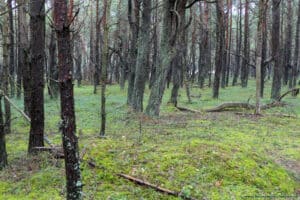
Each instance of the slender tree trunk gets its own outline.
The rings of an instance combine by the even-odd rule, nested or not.
[[[274,69],[273,80],[272,85],[271,98],[276,100],[280,97],[281,87],[282,70],[281,68],[279,56],[280,50],[280,46],[279,48],[280,42],[280,34],[279,36],[280,30],[280,6],[281,0],[272,0],[273,4],[272,11],[272,16],[273,20],[272,25],[272,55],[274,59]]]
[[[110,25],[109,24],[110,14],[111,4],[111,0],[105,0],[104,3],[104,15],[103,20],[104,34],[104,43],[102,57],[102,63],[101,82],[101,125],[100,136],[104,136],[105,135],[106,127],[106,93],[105,95],[106,90],[107,72],[108,67],[109,63],[108,57],[109,51],[108,47],[109,43],[109,29]]]
[[[2,87],[3,89],[4,95],[9,96],[9,28],[8,19],[9,19],[7,15],[4,16],[3,31],[2,29],[3,46],[2,50],[3,56],[3,67],[2,71],[3,75],[3,83]],[[11,132],[11,111],[9,102],[6,100],[4,101],[5,115],[5,133],[7,134]]]
[[[2,94],[0,94],[0,170],[1,170],[5,167],[6,167],[8,163],[7,160],[6,144],[5,137],[4,122],[3,118],[2,105]]]
[[[134,86],[132,102],[132,106],[135,111],[143,112],[143,99],[146,81],[148,79],[147,76],[148,68],[147,70],[148,61],[151,45],[150,41],[151,23],[151,8],[152,4],[151,1],[147,0],[143,0],[142,3],[143,6],[142,15],[141,29],[139,33],[138,44],[138,52],[136,66]]]
[[[261,80],[262,82],[261,75],[261,68],[263,67],[262,58],[262,50],[263,36],[266,30],[265,27],[267,27],[263,24],[267,23],[265,21],[265,17],[264,17],[266,12],[267,2],[269,0],[260,0],[259,3],[259,13],[257,29],[256,48],[256,94],[256,108],[255,112],[256,114],[260,114],[261,110],[261,102],[260,104],[261,98]]]
[[[296,28],[295,45],[293,58],[292,73],[291,77],[289,81],[289,86],[293,88],[296,86],[297,78],[298,74],[299,58],[299,51],[300,33],[300,0],[298,3],[297,24]]]
[[[57,82],[58,81],[58,77],[57,60],[56,42],[55,35],[55,30],[51,30],[51,33],[49,47],[49,86],[50,94],[51,98],[57,99],[59,91],[59,86]]]
[[[243,88],[247,87],[248,83],[249,71],[249,67],[248,62],[250,62],[250,46],[249,39],[250,35],[249,24],[249,0],[246,0],[245,5],[245,14],[244,19],[245,17],[244,28],[244,51],[243,49],[244,58],[242,62],[241,76],[241,80],[242,86]]]
[[[8,0],[7,3],[8,7],[9,19],[9,74],[10,96],[13,97],[14,97],[15,93],[15,46],[14,27],[13,13],[12,4],[12,0]]]
[[[30,111],[31,121],[29,143],[28,150],[29,154],[34,152],[34,147],[40,147],[44,146],[44,76],[45,54],[44,52],[45,48],[45,5],[43,1],[30,0],[30,26],[31,38],[30,42],[31,60],[31,102]]]
[[[100,83],[100,61],[101,63],[100,59],[101,55],[100,50],[100,46],[101,28],[100,24],[101,25],[99,13],[99,1],[101,0],[97,0],[96,3],[96,33],[95,50],[95,58],[96,58],[95,62],[94,85],[94,94],[98,93],[97,92],[97,87]]]
[[[128,94],[127,101],[128,105],[132,106],[133,100],[134,83],[135,79],[136,64],[137,54],[138,56],[137,47],[137,40],[139,36],[139,26],[140,16],[139,12],[140,8],[140,2],[137,0],[133,0],[128,0],[128,17],[131,33],[131,40],[129,52],[129,63],[128,61],[129,67],[128,85],[128,89],[127,96]],[[133,1],[133,5],[132,2],[132,1]]]
[[[234,73],[233,78],[232,86],[234,86],[238,83],[237,82],[240,72],[241,65],[240,61],[240,57],[242,44],[242,4],[241,0],[239,2],[239,10],[237,22],[237,28],[238,26],[236,33],[236,54],[235,58],[236,64]]]
[[[287,85],[289,80],[291,79],[292,59],[292,42],[293,24],[292,22],[293,18],[293,11],[292,0],[287,0],[288,9],[287,16],[287,22],[286,33],[284,49],[284,78],[283,80],[285,85]],[[292,85],[289,84],[289,87],[292,88]]]
[[[72,78],[72,69],[73,65],[71,45],[70,25],[70,21],[68,19],[68,8],[66,0],[54,0],[54,19],[58,44],[58,55],[59,77],[61,105],[61,116],[62,124],[61,128],[62,132],[62,137],[65,161],[66,176],[67,182],[67,200],[78,200],[82,199],[82,184],[79,159],[78,144],[78,140],[76,136],[76,123],[75,119],[74,98]]]
[[[263,30],[262,37],[262,44],[261,61],[261,98],[265,97],[264,96],[265,81],[267,69],[267,65],[264,63],[267,57],[267,47],[268,43],[267,41],[268,37],[267,24],[267,20],[268,2],[266,6],[263,14],[263,22],[262,27],[264,31]]]
[[[225,47],[224,42],[225,35],[224,18],[224,7],[223,0],[219,0],[216,4],[217,16],[217,43],[215,61],[215,76],[213,86],[213,98],[218,98],[219,96],[219,91],[221,75],[223,64],[223,59]]]
[[[19,64],[18,65],[18,69],[20,69],[22,74],[22,82],[24,94],[24,111],[29,117],[30,115],[30,108],[31,100],[30,98],[31,94],[30,83],[31,79],[30,75],[29,56],[29,49],[28,30],[28,26],[27,22],[26,11],[25,9],[28,3],[28,0],[18,0],[17,2],[19,6],[18,9],[18,18],[20,23],[18,28],[19,36],[19,50],[18,54],[19,58],[18,60]]]

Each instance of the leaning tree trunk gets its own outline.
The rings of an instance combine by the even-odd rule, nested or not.
[[[61,116],[62,124],[61,128],[65,162],[66,175],[67,183],[67,200],[78,200],[82,199],[82,187],[79,157],[78,146],[78,140],[76,136],[76,123],[75,119],[74,98],[72,78],[72,72],[73,64],[71,44],[70,23],[68,19],[68,8],[66,0],[54,0],[54,19],[56,30],[57,39],[58,45],[58,51],[59,81],[60,87],[61,109]]]
[[[170,40],[170,36],[172,35],[172,15],[171,11],[174,7],[174,0],[166,0],[163,5],[163,20],[162,33],[160,45],[160,55],[157,61],[156,68],[155,80],[151,88],[149,100],[146,110],[146,114],[150,116],[158,116],[160,111],[160,107],[165,88],[166,81],[168,70],[170,66],[172,59],[174,56],[174,51],[172,43]]]
[[[44,146],[44,72],[45,56],[44,52],[45,48],[45,5],[43,1],[30,0],[30,26],[31,38],[35,38],[30,40],[31,61],[31,98],[30,113],[31,121],[29,142],[28,151],[29,153],[33,153],[35,147],[40,147]]]
[[[143,0],[142,2],[143,8],[142,15],[141,30],[139,34],[138,43],[138,52],[135,72],[135,76],[133,93],[132,100],[132,108],[136,111],[142,112],[143,110],[143,101],[145,86],[147,78],[147,72],[149,71],[147,68],[148,64],[148,60],[151,47],[150,39],[151,25],[151,0]]]
[[[273,80],[272,85],[271,98],[277,100],[280,96],[281,89],[281,85],[282,71],[280,63],[280,54],[279,56],[280,50],[280,46],[279,48],[280,42],[280,6],[281,0],[272,0],[273,4],[272,11],[272,16],[273,20],[272,25],[272,55],[274,59],[274,69]]]

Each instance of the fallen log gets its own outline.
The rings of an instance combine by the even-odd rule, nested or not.
[[[63,159],[64,157],[64,155],[62,147],[36,147],[32,148],[36,151],[43,152],[48,152],[52,155],[53,155],[54,158],[59,159]]]
[[[148,182],[131,176],[124,174],[116,174],[119,176],[135,183],[139,185],[145,186],[153,189],[159,192],[169,195],[177,197],[180,197],[186,200],[197,200],[191,197],[187,197],[180,192],[173,191],[165,188],[163,188]]]
[[[210,109],[206,109],[205,112],[219,112],[232,109],[232,110],[237,109],[242,109],[251,110],[255,109],[255,106],[251,104],[247,103],[231,102],[227,102],[229,103],[224,103],[216,107]]]
[[[183,107],[176,106],[176,107],[179,111],[188,112],[201,114],[201,112],[196,110],[191,109]]]

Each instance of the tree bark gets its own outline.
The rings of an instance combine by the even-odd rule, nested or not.
[[[173,48],[174,43],[171,41],[173,38],[170,39],[170,35],[172,38],[172,15],[171,11],[174,7],[175,0],[166,0],[163,5],[163,15],[162,34],[160,44],[160,55],[156,65],[156,69],[155,80],[152,86],[148,103],[146,110],[146,114],[150,116],[158,116],[160,112],[160,107],[165,88],[167,74],[172,60],[175,54],[175,50]]]
[[[128,62],[129,66],[128,85],[128,89],[127,96],[128,94],[127,101],[128,105],[132,106],[133,100],[133,96],[135,77],[136,65],[136,61],[138,53],[137,50],[137,46],[139,34],[139,26],[140,16],[139,12],[140,8],[140,2],[137,0],[128,0],[128,17],[131,33],[131,40],[129,52],[129,60]]]
[[[299,54],[300,30],[300,0],[298,3],[297,24],[296,28],[295,43],[294,53],[293,58],[292,73],[291,77],[289,81],[289,86],[293,88],[296,86],[297,78],[298,74],[299,58]]]
[[[217,16],[217,43],[215,61],[215,76],[213,86],[213,98],[218,98],[219,96],[219,91],[220,83],[222,68],[224,64],[223,61],[224,60],[223,58],[225,54],[225,50],[224,41],[225,36],[224,17],[224,7],[223,0],[219,0],[216,4]]]
[[[31,121],[29,143],[28,150],[29,154],[34,152],[34,147],[40,147],[44,146],[44,74],[45,56],[44,52],[45,48],[45,5],[43,1],[30,0],[30,27],[31,37],[30,43],[31,63],[31,100],[30,113]]]
[[[287,21],[285,37],[284,52],[284,59],[283,63],[284,71],[284,77],[283,79],[284,85],[287,85],[289,80],[291,76],[292,62],[292,40],[293,26],[292,22],[293,18],[293,11],[292,0],[287,0],[288,8],[287,17]],[[290,88],[292,88],[292,85],[289,85]]]
[[[3,76],[2,82],[3,80],[3,89],[4,95],[9,96],[9,28],[8,19],[9,19],[7,15],[5,15],[4,18],[3,28],[2,32],[3,44],[3,51],[2,49],[3,57],[3,68],[2,70]],[[11,110],[9,102],[6,100],[4,101],[5,115],[5,133],[7,134],[11,132]]]
[[[261,80],[262,82],[261,75],[262,77],[261,71],[263,63],[262,62],[262,52],[263,34],[264,36],[266,30],[265,27],[265,18],[264,16],[266,12],[266,8],[268,0],[260,0],[259,3],[259,15],[257,29],[256,48],[256,94],[256,106],[255,113],[259,115],[261,112]]]
[[[142,14],[142,19],[141,26],[139,34],[138,43],[138,52],[135,73],[134,87],[133,94],[132,103],[132,107],[135,111],[142,112],[143,110],[143,99],[145,87],[146,82],[149,69],[147,69],[148,64],[148,60],[151,47],[150,39],[151,25],[151,8],[152,4],[151,1],[147,0],[143,0],[142,3],[143,7]]]
[[[246,0],[245,5],[244,30],[244,48],[243,52],[245,59],[243,59],[242,63],[241,76],[241,80],[242,86],[243,88],[247,87],[248,83],[249,71],[249,65],[248,63],[250,59],[250,45],[249,40],[250,36],[249,23],[249,0]]]
[[[59,77],[61,105],[61,114],[62,126],[61,124],[63,146],[65,158],[65,164],[67,184],[67,200],[78,200],[82,199],[82,184],[80,168],[79,156],[78,147],[78,140],[76,136],[76,127],[74,103],[74,98],[72,78],[72,73],[73,63],[71,45],[70,22],[68,19],[68,6],[66,0],[54,0],[54,19],[55,25],[58,44],[58,55]]]
[[[0,94],[0,170],[1,170],[5,167],[6,167],[8,163],[7,160],[6,144],[5,137],[4,122],[3,118],[2,105],[2,94]]]
[[[104,34],[104,43],[102,57],[102,63],[101,82],[101,125],[100,136],[104,136],[105,135],[106,127],[106,93],[105,95],[106,90],[107,72],[108,67],[109,63],[108,57],[109,51],[108,47],[109,43],[109,22],[110,16],[111,0],[105,0],[104,5],[104,15],[103,20]]]
[[[237,27],[238,27],[236,31],[236,47],[235,66],[236,64],[233,76],[233,79],[232,86],[235,86],[237,83],[238,78],[240,73],[241,65],[240,60],[240,56],[239,56],[241,51],[242,43],[242,4],[241,0],[239,2],[239,9],[237,23]]]
[[[12,4],[12,0],[8,0],[7,3],[8,7],[9,19],[9,78],[10,92],[10,96],[14,97],[15,93],[15,46],[14,27],[13,13]]]
[[[280,6],[281,0],[272,0],[273,5],[272,10],[272,20],[273,18],[272,27],[272,55],[274,59],[274,69],[273,80],[272,85],[271,98],[276,100],[280,96],[281,88],[282,69],[281,68],[279,56],[280,50],[280,46],[279,48],[280,42],[280,34],[279,36],[280,30]]]

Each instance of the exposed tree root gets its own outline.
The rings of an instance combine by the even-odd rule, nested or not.
[[[124,174],[116,174],[119,176],[135,183],[139,185],[145,186],[156,190],[156,191],[169,195],[177,197],[180,197],[187,200],[197,200],[191,197],[187,197],[182,194],[183,193],[178,192],[163,188],[148,182],[131,176]]]

